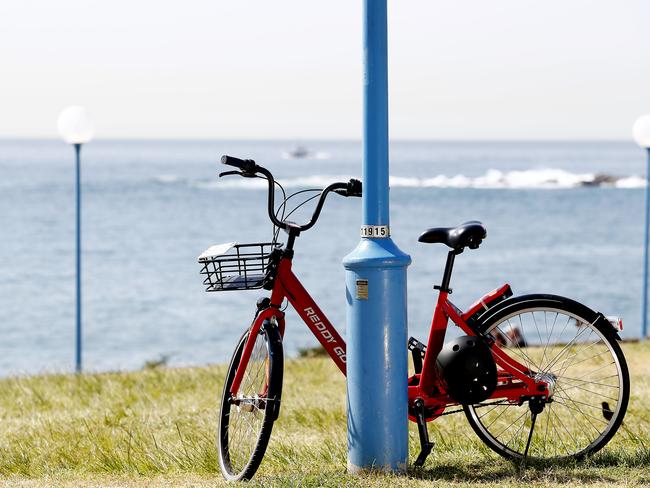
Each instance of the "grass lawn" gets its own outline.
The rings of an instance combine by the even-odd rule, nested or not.
[[[218,399],[225,373],[225,366],[177,369],[157,368],[133,372],[80,375],[53,375],[0,379],[0,484],[4,486],[218,486],[225,484],[220,476],[214,439],[217,422]],[[623,345],[631,371],[631,398],[625,422],[612,442],[595,457],[579,463],[522,468],[501,458],[482,445],[461,414],[441,418],[429,426],[436,447],[422,470],[411,470],[407,476],[369,475],[357,478],[346,474],[345,380],[328,358],[289,359],[286,364],[282,411],[263,462],[251,486],[479,486],[630,486],[650,484],[650,343]],[[413,424],[410,431],[411,463],[419,451],[417,432]]]

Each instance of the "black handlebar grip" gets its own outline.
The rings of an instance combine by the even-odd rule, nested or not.
[[[347,192],[348,196],[359,197],[363,196],[362,195],[362,183],[360,180],[356,179],[350,179],[350,180],[347,185]]]
[[[253,172],[257,166],[254,160],[248,159],[244,160],[234,157],[226,155],[221,156],[221,163],[227,165],[235,167],[245,172]]]

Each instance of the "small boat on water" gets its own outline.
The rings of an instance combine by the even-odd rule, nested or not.
[[[331,155],[327,152],[313,151],[304,146],[300,145],[295,145],[289,150],[283,152],[281,156],[285,159],[330,159]]]
[[[296,146],[295,146],[286,153],[289,158],[298,159],[310,157],[311,153],[307,148],[303,146],[298,145]]]

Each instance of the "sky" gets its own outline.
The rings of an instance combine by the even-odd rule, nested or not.
[[[56,137],[56,117],[65,106],[77,104],[86,106],[95,123],[98,138],[151,138],[360,139],[362,126],[362,0],[187,0],[183,2],[164,0],[7,0],[0,2],[0,137]],[[650,111],[650,0],[389,0],[389,77],[391,138],[400,139],[478,140],[531,139],[629,139],[634,118]]]

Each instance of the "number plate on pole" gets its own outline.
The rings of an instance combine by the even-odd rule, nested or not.
[[[383,225],[379,226],[375,225],[362,225],[360,233],[361,237],[372,238],[388,238],[390,235],[389,225]]]

